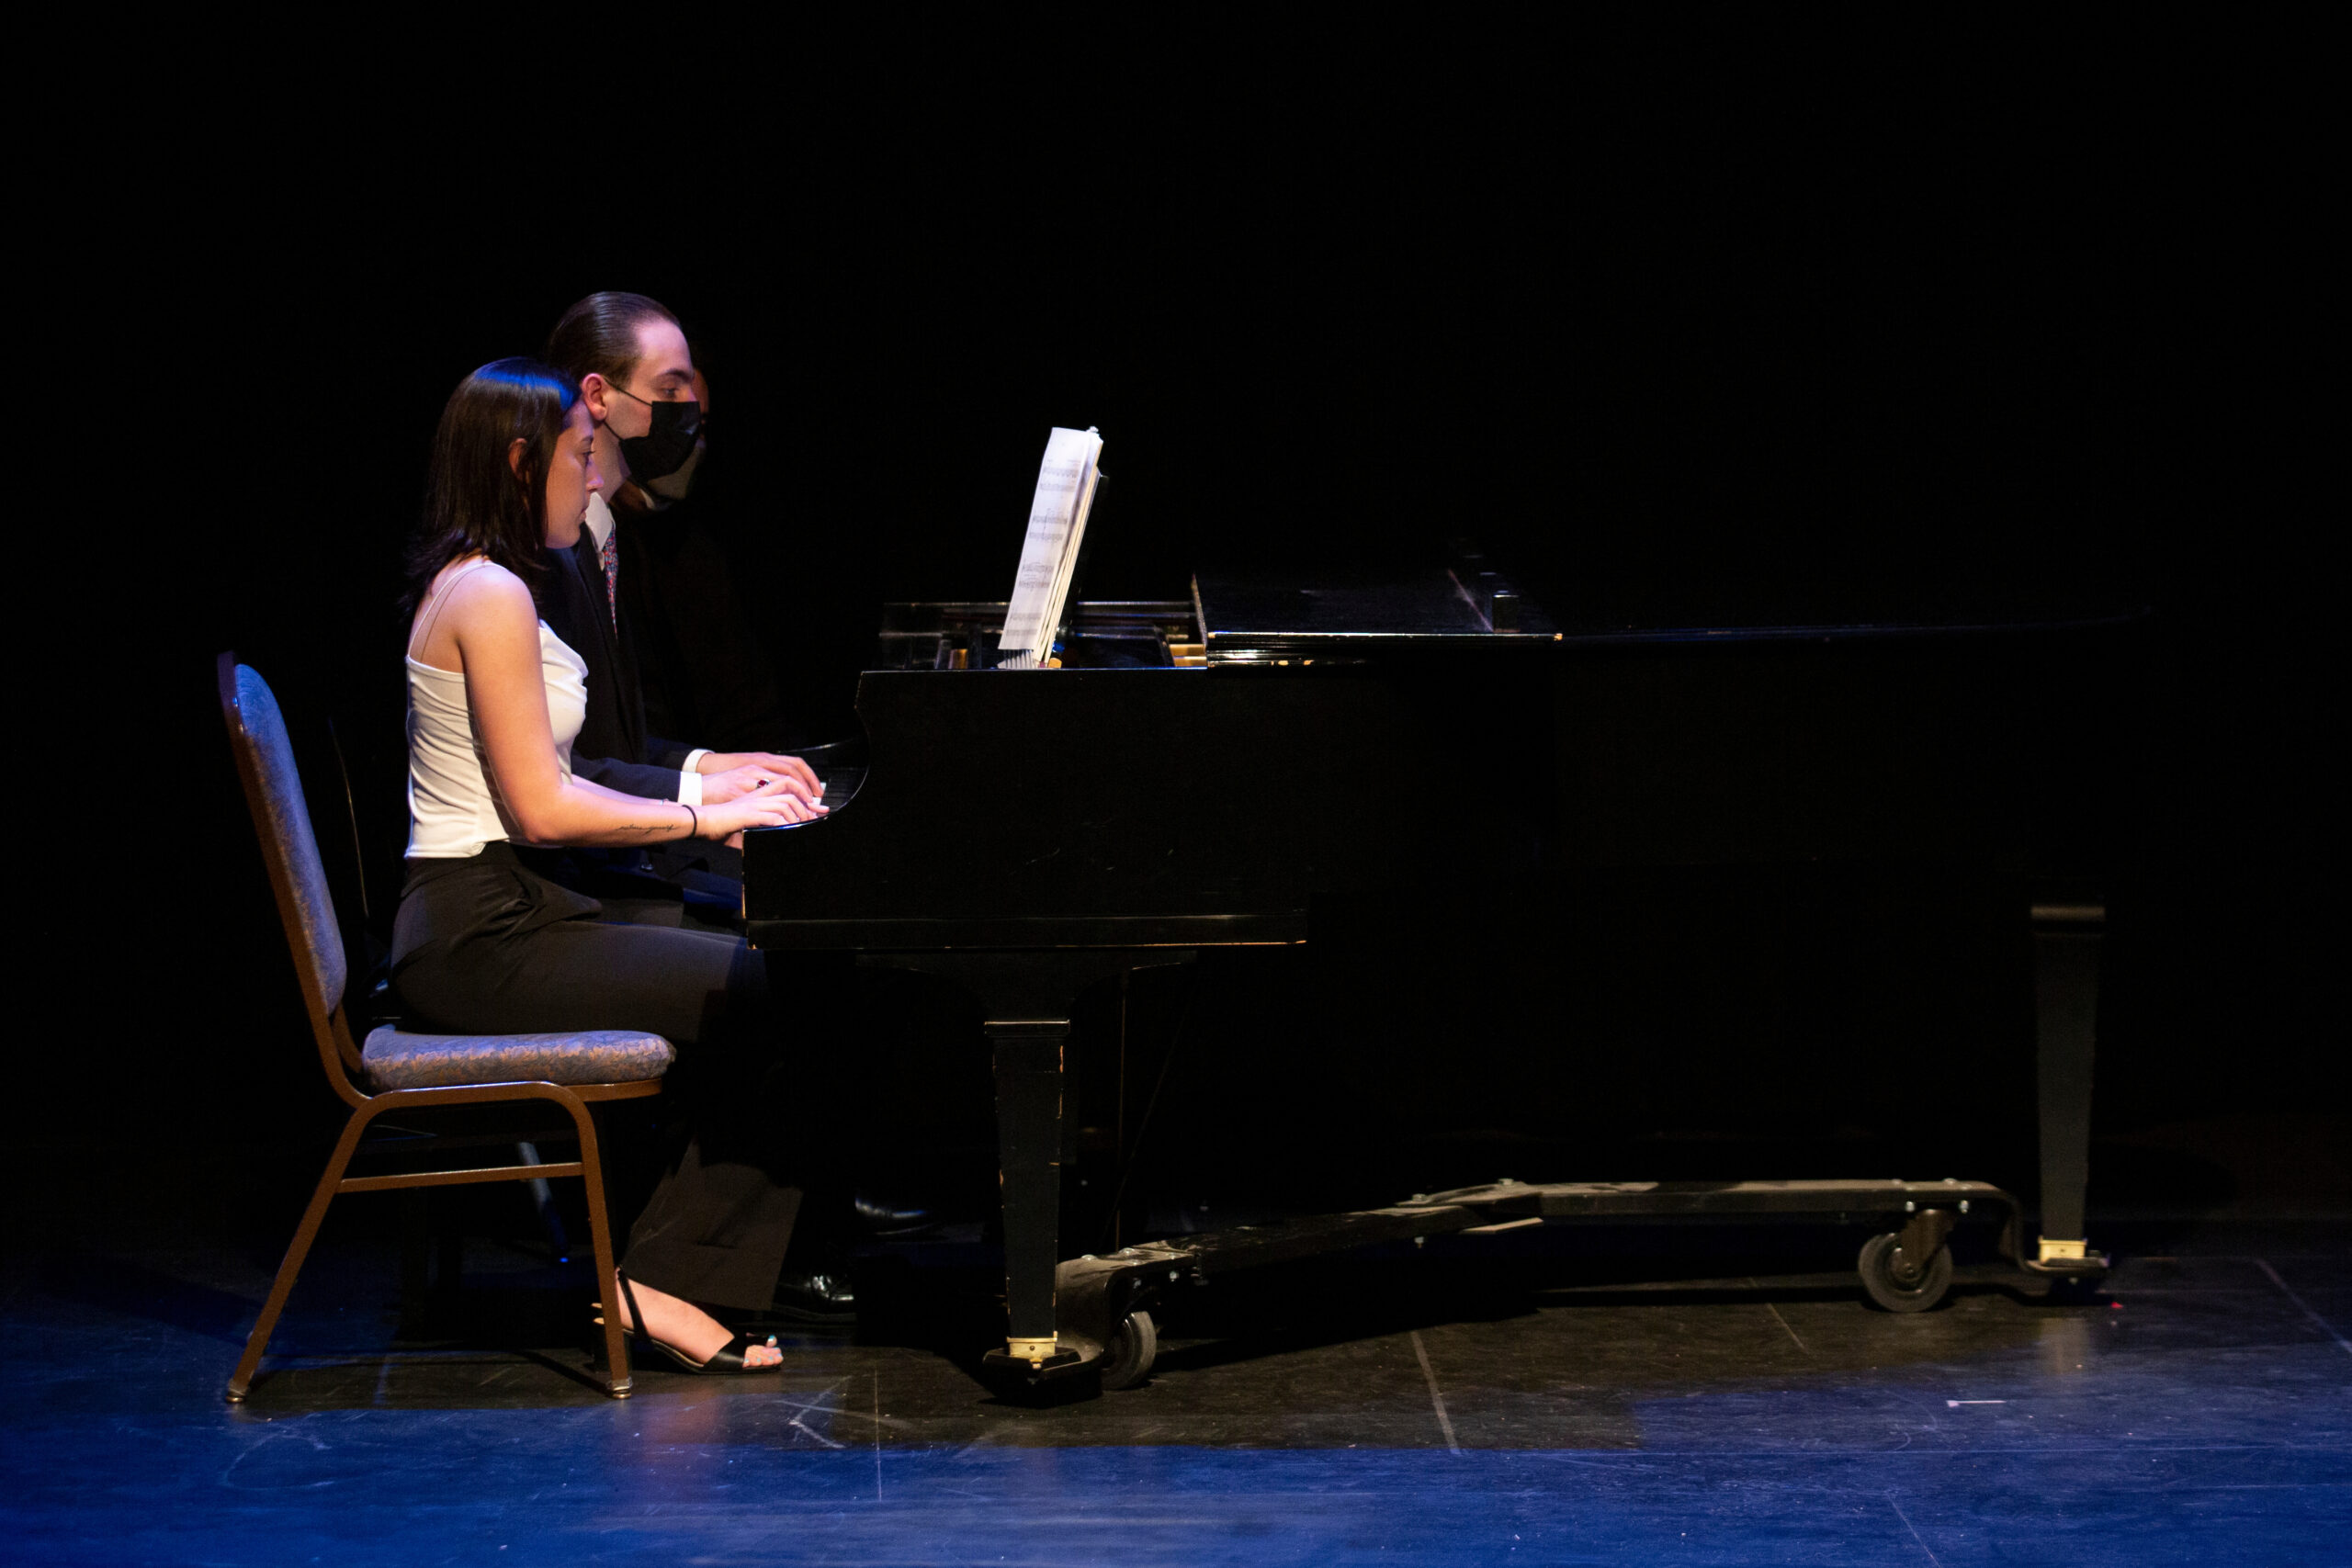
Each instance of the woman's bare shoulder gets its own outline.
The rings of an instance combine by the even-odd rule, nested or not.
[[[442,669],[463,669],[466,648],[482,651],[537,643],[537,612],[527,585],[514,573],[480,556],[455,560],[442,570],[417,612],[411,632],[410,656]]]
[[[520,611],[537,618],[529,587],[513,571],[486,558],[478,557],[454,563],[444,574],[444,592],[449,609],[454,612],[472,607],[496,615]]]

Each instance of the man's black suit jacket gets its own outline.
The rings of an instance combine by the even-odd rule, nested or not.
[[[571,753],[574,774],[618,791],[644,798],[674,799],[689,747],[648,733],[633,643],[626,621],[616,633],[612,618],[602,566],[592,536],[585,529],[573,549],[548,551],[548,569],[534,592],[540,616],[560,639],[579,653],[588,667],[586,713]]]
[[[664,733],[689,735],[716,750],[791,752],[806,743],[787,722],[774,668],[734,589],[735,573],[725,547],[701,518],[698,502],[691,499],[653,515],[630,513],[620,532],[619,615],[629,637],[649,725]]]

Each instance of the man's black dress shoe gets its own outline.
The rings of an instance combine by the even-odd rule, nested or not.
[[[853,1210],[861,1228],[872,1235],[887,1235],[923,1228],[933,1223],[933,1215],[930,1210],[920,1205],[900,1203],[860,1190],[854,1198]]]
[[[854,1324],[857,1316],[855,1294],[847,1274],[826,1271],[787,1270],[781,1276],[775,1290],[771,1315],[794,1322],[825,1325]]]

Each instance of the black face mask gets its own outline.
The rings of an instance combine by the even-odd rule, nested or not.
[[[698,400],[651,402],[615,387],[614,390],[647,405],[651,417],[648,434],[620,439],[620,449],[633,479],[642,482],[662,479],[677,471],[692,456],[704,429]]]

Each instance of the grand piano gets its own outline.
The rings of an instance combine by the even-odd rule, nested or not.
[[[1630,867],[1885,863],[1970,866],[2016,893],[2015,925],[2036,943],[2042,1179],[2041,1238],[2016,1250],[2023,1266],[2060,1273],[2096,1268],[2081,1221],[2102,893],[2075,827],[2097,817],[2098,712],[2136,616],[2127,611],[1828,619],[1798,614],[1724,626],[1613,614],[1550,616],[1475,552],[1459,549],[1418,570],[1264,581],[1200,574],[1189,600],[1082,604],[1068,619],[1054,669],[991,669],[1001,604],[898,604],[885,609],[881,657],[857,687],[862,739],[823,761],[831,814],[815,822],[746,834],[744,915],[761,948],[851,951],[964,986],[981,1006],[995,1077],[1010,1326],[992,1365],[1040,1379],[1116,1359],[1121,1309],[1167,1261],[1171,1280],[1206,1255],[1127,1247],[1114,1263],[1063,1259],[1059,1209],[1071,1021],[1080,992],[1106,978],[1226,947],[1306,944],[1328,920],[1368,909],[1406,929],[1430,909],[1543,899],[1565,879]],[[1896,1182],[1797,1193],[1786,1185],[1707,1201],[1908,1214],[1887,1299],[1903,1300],[1965,1199],[1928,1200]],[[1318,1233],[1330,1245],[1528,1220],[1531,1188],[1350,1216]],[[1612,1189],[1558,1194],[1561,1215],[1608,1203],[1690,1204]],[[1442,741],[1446,785],[1433,792],[1426,770]]]

